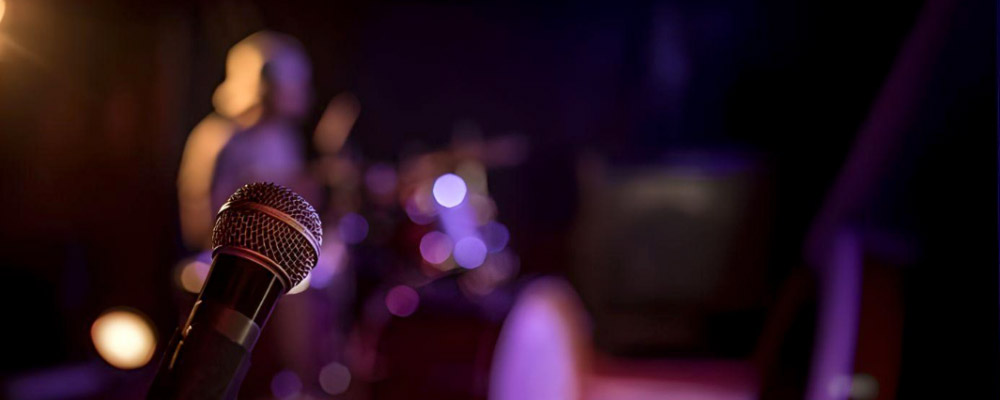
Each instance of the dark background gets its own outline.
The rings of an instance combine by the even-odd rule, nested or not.
[[[10,0],[0,25],[0,201],[0,267],[7,278],[3,297],[8,348],[0,359],[0,372],[6,375],[95,357],[88,333],[91,321],[105,308],[125,304],[144,311],[166,338],[181,312],[169,301],[172,266],[187,253],[179,239],[175,185],[177,168],[187,132],[211,110],[210,95],[223,76],[226,49],[248,34],[266,27],[301,39],[313,61],[316,105],[306,127],[313,126],[328,99],[347,89],[359,98],[363,110],[348,145],[369,160],[397,161],[404,155],[447,145],[456,122],[475,121],[488,136],[516,132],[531,138],[531,155],[522,167],[491,176],[501,214],[507,217],[526,272],[565,273],[558,257],[539,248],[568,231],[575,214],[574,160],[580,152],[598,150],[618,164],[642,164],[675,147],[708,147],[758,150],[776,166],[773,267],[780,272],[801,264],[802,241],[918,14],[921,2],[668,1],[631,3],[463,4],[450,2],[204,1],[169,2]],[[922,254],[904,273],[904,323],[901,398],[998,392],[998,315],[995,5],[987,1],[960,1],[926,87],[914,94],[920,98],[888,179],[855,221],[902,233]]]

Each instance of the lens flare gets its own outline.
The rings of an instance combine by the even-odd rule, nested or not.
[[[156,340],[154,330],[146,318],[137,312],[125,309],[114,309],[106,312],[97,318],[91,328],[92,341],[99,355],[112,366],[121,369],[132,369],[139,368],[147,364],[153,357],[156,345]]]

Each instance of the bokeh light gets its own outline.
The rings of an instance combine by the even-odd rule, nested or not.
[[[180,283],[182,288],[186,291],[192,293],[199,293],[201,290],[207,278],[210,268],[209,264],[199,260],[195,260],[183,266],[180,273]]]
[[[495,221],[490,221],[481,228],[481,233],[487,248],[490,253],[496,253],[503,250],[506,246],[509,240],[509,232],[505,225]]]
[[[288,370],[283,370],[275,375],[272,379],[271,384],[271,390],[275,397],[279,399],[289,399],[298,395],[301,391],[303,386],[299,377],[295,372]]]
[[[369,229],[369,225],[366,219],[357,213],[349,213],[341,217],[338,227],[338,231],[343,242],[349,244],[357,244],[364,240],[368,233]]]
[[[427,262],[434,264],[441,264],[449,258],[453,249],[453,244],[451,238],[445,234],[437,231],[433,231],[424,235],[421,239],[419,247],[421,255]]]
[[[467,186],[463,179],[456,175],[450,173],[438,177],[433,186],[432,192],[434,197],[438,204],[447,208],[452,208],[462,203],[466,196],[467,192]]]
[[[319,382],[322,389],[328,394],[335,395],[345,392],[349,386],[351,381],[351,374],[348,368],[342,364],[336,362],[332,362],[321,369],[319,375]]]
[[[385,304],[390,313],[396,316],[405,317],[414,313],[418,307],[419,303],[419,294],[411,287],[404,285],[400,285],[391,289],[387,294],[385,298]]]
[[[426,225],[434,222],[435,218],[434,213],[428,213],[423,211],[415,200],[411,198],[412,199],[407,199],[404,205],[404,210],[411,221],[418,225]]]
[[[479,239],[475,237],[466,237],[455,243],[454,250],[454,258],[456,263],[460,266],[468,269],[472,269],[482,265],[487,255],[487,246]]]
[[[91,328],[91,335],[94,346],[100,356],[112,366],[122,369],[132,369],[139,368],[145,365],[152,359],[156,345],[156,340],[153,328],[146,318],[137,312],[126,309],[113,309],[104,313],[96,319]]]
[[[405,200],[404,208],[409,218],[415,223],[419,225],[425,225],[433,222],[436,218],[438,211],[433,198],[432,189],[432,185],[430,183],[417,185],[412,192]]]

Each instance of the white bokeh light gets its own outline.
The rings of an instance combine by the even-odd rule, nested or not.
[[[465,181],[460,177],[454,174],[448,173],[437,178],[433,186],[432,191],[435,201],[443,207],[450,208],[457,206],[462,203],[466,196],[467,192],[467,187]]]

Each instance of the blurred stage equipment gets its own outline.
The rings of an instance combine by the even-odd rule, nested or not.
[[[598,348],[618,356],[648,355],[741,358],[751,353],[766,311],[767,285],[771,183],[766,162],[754,153],[710,150],[674,151],[656,166],[614,166],[595,158],[581,166],[581,213],[578,225],[574,282],[594,318],[594,340]]]
[[[254,183],[239,188],[220,209],[213,232],[213,263],[208,279],[188,319],[176,332],[161,361],[158,373],[148,394],[149,399],[234,399],[249,367],[249,355],[277,300],[304,279],[317,262],[322,242],[322,230],[319,218],[312,206],[297,194],[283,187],[268,183]]]

